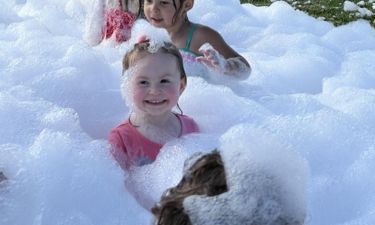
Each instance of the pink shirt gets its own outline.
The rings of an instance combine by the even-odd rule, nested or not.
[[[108,140],[111,145],[111,152],[116,160],[125,171],[131,166],[140,166],[151,163],[155,160],[161,149],[163,145],[152,141],[143,136],[134,126],[129,123],[129,119],[112,130],[110,133]],[[193,119],[187,116],[183,115],[176,115],[180,121],[181,127],[181,132],[180,136],[200,131],[197,125]]]

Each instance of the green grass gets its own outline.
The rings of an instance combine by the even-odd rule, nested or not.
[[[331,22],[336,26],[342,25],[355,20],[362,19],[368,20],[371,25],[375,28],[375,9],[372,8],[375,3],[370,3],[369,0],[363,0],[365,4],[362,8],[366,8],[371,11],[372,11],[374,15],[364,17],[360,16],[358,12],[348,12],[343,10],[344,0],[284,0],[296,9],[305,12],[310,15],[316,18]],[[241,3],[250,3],[259,6],[267,6],[273,3],[269,0],[240,0]],[[355,3],[361,0],[350,0]]]

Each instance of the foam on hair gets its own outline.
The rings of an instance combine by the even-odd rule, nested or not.
[[[172,42],[166,30],[164,29],[155,27],[148,23],[146,20],[142,19],[137,19],[132,28],[131,34],[131,38],[120,46],[120,52],[124,55],[125,55],[132,50],[142,37],[146,36],[149,38],[151,46],[152,45],[157,45],[161,46],[164,42],[172,43]]]
[[[155,224],[162,225],[192,225],[188,214],[184,212],[183,201],[186,197],[193,195],[198,195],[215,196],[228,191],[226,182],[224,166],[218,151],[214,151],[211,153],[202,155],[198,158],[194,158],[194,163],[186,169],[184,169],[184,175],[182,179],[176,187],[168,189],[162,196],[160,203],[153,208],[152,211],[156,218]]]

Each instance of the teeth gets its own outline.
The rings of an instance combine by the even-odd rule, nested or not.
[[[148,102],[156,104],[159,103],[164,102],[162,101],[152,100],[148,100]]]

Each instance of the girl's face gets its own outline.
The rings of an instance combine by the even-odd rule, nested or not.
[[[173,0],[145,0],[144,3],[144,13],[147,19],[153,26],[167,29],[173,26],[174,24],[173,18],[177,10],[180,6],[180,2],[179,0],[175,0],[176,8],[175,8]]]
[[[153,54],[146,53],[136,61],[130,80],[130,88],[132,101],[136,109],[148,115],[155,116],[170,113],[173,107],[177,105],[180,94],[182,93],[186,85],[185,81],[180,78],[180,72],[178,68],[176,58],[172,55],[158,52]]]

